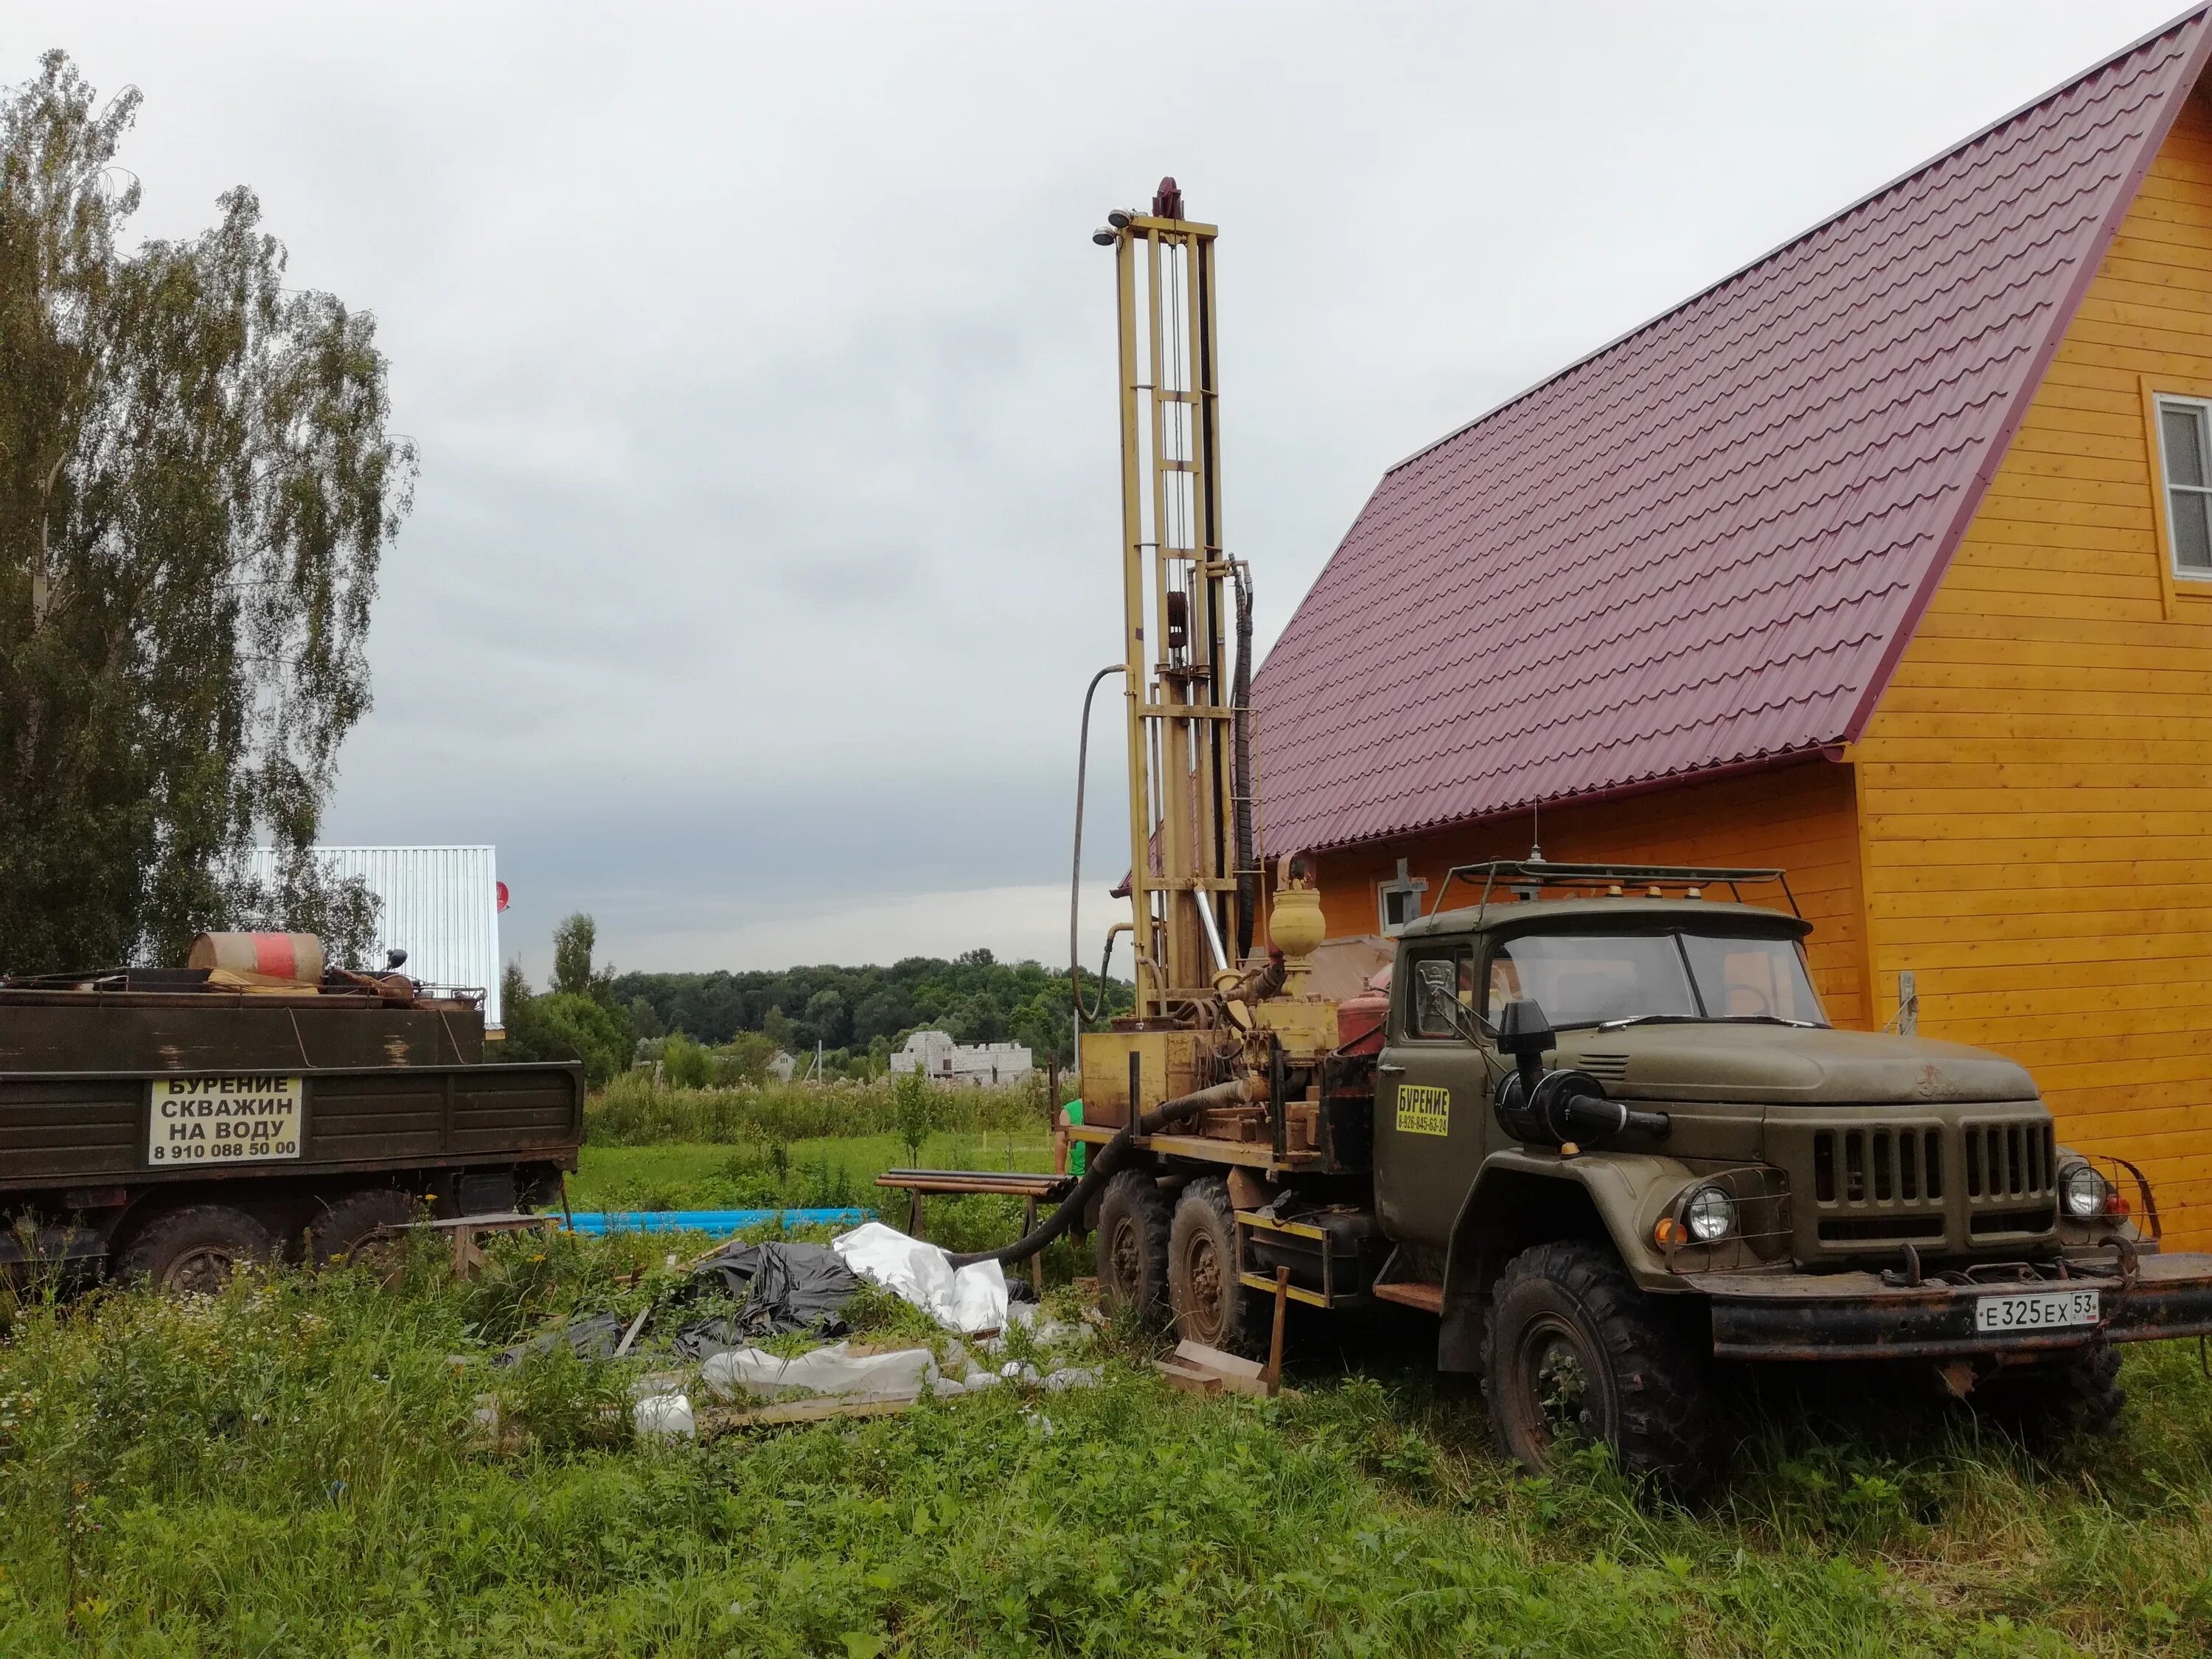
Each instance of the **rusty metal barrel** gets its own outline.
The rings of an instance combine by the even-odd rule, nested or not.
[[[296,933],[211,933],[200,935],[191,945],[186,965],[191,969],[220,970],[265,981],[308,985],[320,982],[325,969],[323,943],[316,934]]]

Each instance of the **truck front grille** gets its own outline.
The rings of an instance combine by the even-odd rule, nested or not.
[[[1814,1239],[1835,1251],[1858,1251],[1908,1243],[1924,1249],[1996,1243],[2004,1238],[2046,1233],[2053,1224],[2057,1208],[2055,1133],[2048,1121],[2016,1118],[1955,1124],[1861,1125],[1813,1128],[1809,1139]]]
[[[1814,1198],[1819,1204],[1844,1203],[1850,1205],[1933,1202],[1939,1205],[1943,1196],[1943,1152],[1941,1129],[1932,1128],[1858,1128],[1818,1131],[1814,1137]]]
[[[1966,1190],[1969,1200],[2018,1199],[2056,1193],[2054,1130],[2051,1125],[2015,1122],[1997,1124],[1967,1124],[1962,1129]]]

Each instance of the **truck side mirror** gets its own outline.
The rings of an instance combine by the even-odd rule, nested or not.
[[[1452,963],[1447,960],[1422,961],[1418,967],[1418,1012],[1423,1022],[1441,1024],[1449,1028],[1451,1023],[1449,1010],[1455,1001],[1455,975]]]

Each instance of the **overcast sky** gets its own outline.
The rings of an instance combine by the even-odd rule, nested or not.
[[[299,283],[377,315],[398,427],[422,451],[416,507],[386,562],[371,644],[377,707],[348,744],[326,840],[494,843],[513,896],[504,946],[542,975],[552,921],[582,908],[625,968],[756,967],[993,950],[1063,961],[1076,717],[1085,681],[1117,653],[1117,468],[1110,256],[1088,233],[1172,172],[1194,215],[1218,223],[1226,539],[1255,566],[1262,642],[1278,632],[1387,465],[1702,287],[2166,20],[2176,1],[1885,4],[1075,7],[234,5],[7,0],[0,7],[0,80],[20,81],[57,45],[105,92],[136,82],[147,100],[122,159],[144,182],[143,234],[190,234],[232,184],[254,186]],[[1127,856],[1109,708],[1088,846],[1087,957]]]

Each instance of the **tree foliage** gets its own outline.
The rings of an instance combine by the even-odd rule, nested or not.
[[[61,52],[0,102],[0,948],[18,971],[179,955],[190,936],[210,927],[313,918],[344,958],[365,942],[363,893],[342,893],[307,860],[343,738],[371,705],[365,641],[380,558],[410,502],[416,457],[387,428],[386,368],[370,319],[326,293],[286,287],[284,246],[261,229],[258,200],[242,186],[220,197],[218,222],[194,238],[120,246],[140,188],[115,160],[140,100],[128,89],[103,106]],[[264,834],[289,856],[276,881],[252,880],[245,854]]]
[[[963,1042],[1016,1041],[1030,1047],[1038,1063],[1073,1060],[1072,1012],[1066,975],[1031,962],[1000,963],[985,949],[951,960],[913,957],[887,967],[805,966],[781,970],[675,974],[627,973],[612,980],[610,992],[628,1007],[642,1004],[662,1027],[710,1045],[724,1044],[740,1031],[766,1032],[794,1054],[811,1051],[816,1043],[863,1052],[881,1044],[883,1052],[913,1030],[935,1026]],[[1108,1004],[1116,1011],[1130,1006],[1130,988],[1122,981],[1109,981]],[[1098,996],[1098,981],[1085,974],[1086,1002]]]
[[[509,963],[502,977],[501,1012],[505,1033],[501,1060],[574,1060],[584,1064],[587,1085],[599,1088],[631,1066],[637,1042],[628,1006],[613,993],[613,970],[594,969],[592,955],[597,935],[592,917],[579,913],[562,920],[554,935],[555,964],[551,990],[543,995],[533,992],[518,963]]]

